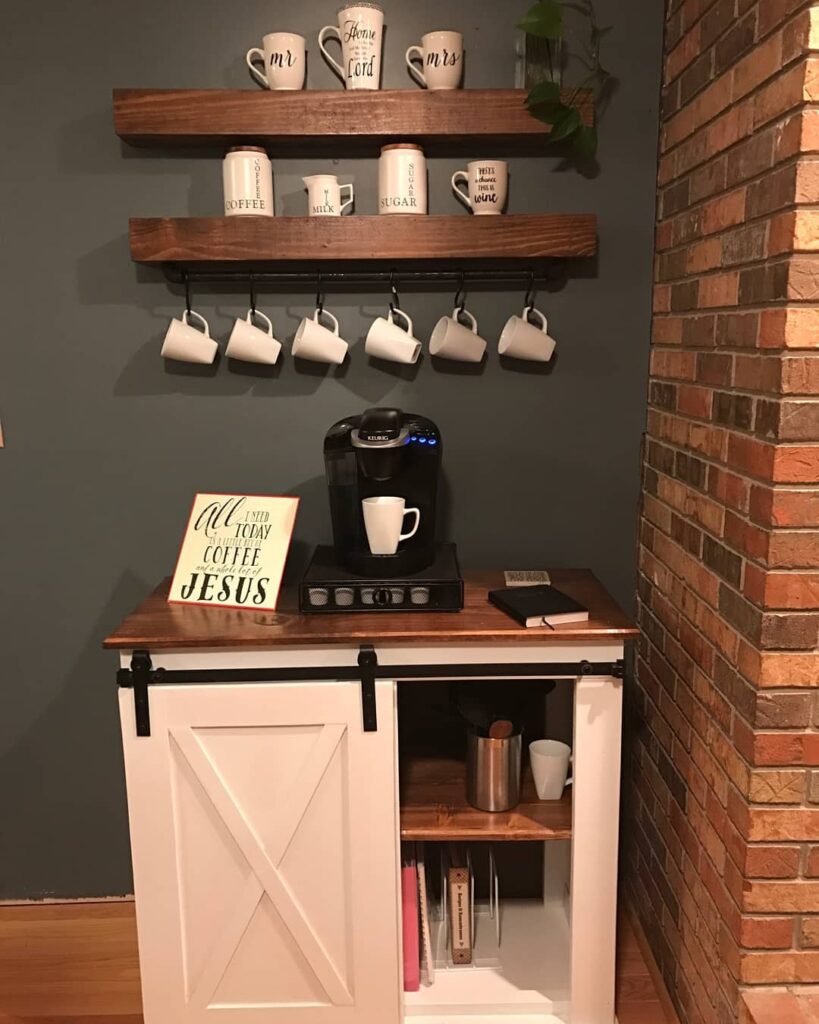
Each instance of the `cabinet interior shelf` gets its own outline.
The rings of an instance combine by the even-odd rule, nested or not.
[[[477,90],[427,91],[409,88],[401,90],[353,91],[172,90],[114,89],[114,123],[118,137],[135,146],[229,145],[252,139],[288,148],[316,145],[337,150],[340,141],[376,145],[397,139],[419,142],[437,149],[451,149],[465,143],[517,143],[537,147],[548,141],[550,127],[532,116],[524,106],[525,90]],[[594,100],[591,90],[565,90],[563,99],[577,108],[585,125],[594,121]]]
[[[444,260],[463,262],[479,260],[529,260],[593,256],[596,251],[596,216],[585,214],[533,214],[485,216],[462,215],[436,216],[399,215],[328,217],[270,217],[242,216],[211,218],[138,218],[130,220],[130,244],[133,261],[144,263],[203,263],[316,262]]]
[[[502,840],[535,841],[570,839],[572,835],[572,811],[570,791],[560,801],[538,801],[528,764],[523,773],[520,804],[509,812],[484,812],[470,806],[465,799],[465,764],[456,760],[426,757],[402,758],[400,774],[400,824],[402,840],[433,841]]]

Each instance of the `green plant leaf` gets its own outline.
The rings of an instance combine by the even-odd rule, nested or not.
[[[563,33],[563,12],[561,4],[556,0],[540,0],[525,15],[518,25],[525,32],[538,38],[557,39],[561,38]]]
[[[573,135],[581,126],[580,116],[577,110],[570,108],[565,108],[565,110],[559,118],[553,122],[552,131],[550,135],[550,142],[556,142],[566,139]]]
[[[535,85],[530,91],[526,99],[526,105],[530,107],[541,104],[553,105],[560,104],[560,99],[561,91],[558,83],[550,81],[544,81]]]
[[[528,109],[531,115],[547,124],[552,125],[563,118],[567,111],[571,109],[561,104],[540,104]]]
[[[581,125],[573,137],[572,141],[575,151],[579,157],[587,159],[593,158],[596,154],[598,142],[597,133],[595,128]]]

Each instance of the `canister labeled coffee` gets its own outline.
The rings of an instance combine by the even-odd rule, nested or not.
[[[379,163],[379,214],[427,214],[427,172],[425,156],[421,147],[416,144],[406,143],[389,144],[382,148]]]
[[[228,151],[223,164],[224,206],[226,216],[241,215],[273,216],[275,212],[272,170],[271,162],[263,148],[243,146],[233,148]]]

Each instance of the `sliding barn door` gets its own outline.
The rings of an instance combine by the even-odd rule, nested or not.
[[[151,737],[135,735],[132,690],[120,691],[145,1019],[148,1024],[398,1024],[400,983],[397,936],[394,688],[390,682],[377,683],[378,732],[362,732],[360,686],[350,682],[248,685],[153,687],[150,693]]]

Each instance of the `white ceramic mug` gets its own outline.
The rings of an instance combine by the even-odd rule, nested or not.
[[[380,85],[384,13],[378,3],[362,2],[343,6],[338,13],[338,26],[330,25],[321,29],[318,39],[322,54],[344,83],[346,88],[352,90],[378,90]],[[328,36],[338,39],[341,45],[343,67],[326,50],[325,40]]]
[[[270,90],[289,91],[301,90],[304,86],[306,67],[305,37],[294,33],[284,32],[274,32],[263,37],[263,49],[253,48],[247,52],[246,61],[249,69],[258,82]],[[257,62],[263,63],[264,73],[255,66]]]
[[[547,334],[548,324],[545,315],[532,306],[527,306],[523,311],[521,316],[513,316],[508,319],[499,339],[498,351],[501,356],[507,356],[518,359],[540,362],[547,362],[551,359],[556,347],[556,341]],[[533,317],[539,321],[538,327],[529,321]]]
[[[292,353],[294,357],[310,361],[340,365],[344,362],[348,349],[348,343],[339,337],[339,325],[337,319],[325,309],[317,308],[312,318],[305,317],[301,322],[295,334],[292,346]],[[321,324],[321,316],[332,322],[332,330]]]
[[[477,215],[497,215],[502,213],[507,199],[508,183],[508,167],[506,162],[493,160],[476,160],[467,164],[467,171],[456,171],[451,180],[452,189],[457,198],[470,210]],[[464,182],[468,188],[466,194],[458,186],[459,182]]]
[[[253,363],[272,365],[277,363],[283,345],[273,337],[273,328],[268,316],[257,310],[249,310],[245,319],[237,318],[231,333],[226,350],[226,355],[231,358]],[[254,319],[261,321],[266,325],[263,331],[254,324]]]
[[[375,555],[392,555],[396,553],[399,543],[414,536],[420,525],[420,510],[416,508],[405,508],[405,498],[394,496],[378,496],[364,499],[361,503],[370,552]],[[402,533],[404,517],[408,514],[415,515],[415,523],[408,533]]]
[[[336,176],[327,174],[307,176],[302,179],[308,191],[308,216],[339,216],[347,209],[351,207],[354,201],[354,188],[352,184],[340,185]],[[349,199],[343,200],[343,191],[348,191]]]
[[[477,334],[477,322],[474,316],[464,308],[459,307],[454,309],[451,316],[442,317],[437,323],[431,335],[429,349],[431,355],[464,362],[481,363],[488,344]],[[469,322],[469,327],[460,322],[463,318]]]
[[[450,90],[457,89],[461,83],[463,67],[463,38],[460,32],[448,31],[433,31],[422,36],[421,46],[410,46],[406,52],[406,60],[410,73],[422,86],[432,90]],[[418,69],[413,62],[421,60],[422,69]]]
[[[162,358],[192,363],[209,365],[214,362],[218,348],[217,343],[210,337],[208,324],[204,317],[192,310],[186,310],[180,319],[172,319],[164,339],[161,351]],[[188,324],[191,317],[202,325],[202,331]]]
[[[365,343],[365,351],[368,355],[387,360],[404,364],[415,364],[421,353],[421,344],[413,335],[413,322],[404,311],[399,309],[390,309],[387,318],[380,317],[375,320],[369,329]],[[396,317],[403,319],[406,324],[403,328],[394,322]]]
[[[553,740],[537,740],[529,744],[530,762],[538,797],[542,800],[556,800],[560,799],[566,786],[571,784],[572,779],[567,779],[568,771],[571,760],[571,749],[567,744]]]

